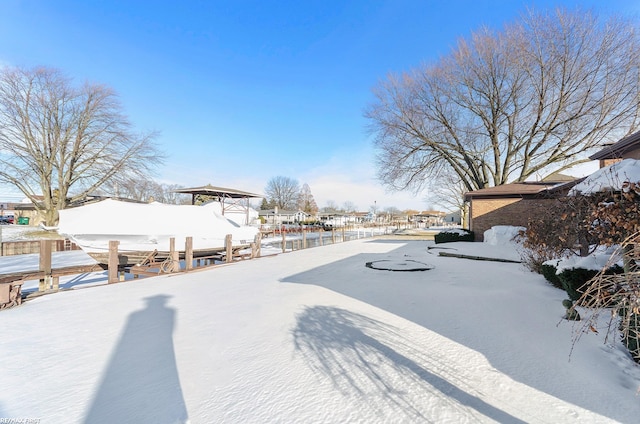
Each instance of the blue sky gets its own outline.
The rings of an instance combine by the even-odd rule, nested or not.
[[[612,12],[635,17],[640,10],[639,1],[620,0],[548,1],[486,0],[464,1],[401,0],[315,1],[166,1],[0,0],[0,64],[26,66],[42,65],[59,68],[80,83],[86,80],[107,84],[119,93],[125,112],[139,131],[158,130],[157,142],[167,155],[166,164],[158,169],[157,180],[187,186],[210,184],[262,193],[269,178],[280,175],[308,184],[320,207],[331,201],[339,205],[350,200],[362,211],[372,206],[424,209],[431,205],[424,201],[425,193],[388,193],[375,179],[374,151],[362,112],[373,99],[371,89],[390,72],[402,72],[446,54],[457,40],[484,25],[499,28],[529,8],[546,9],[560,5],[588,7],[604,15]],[[10,192],[0,189],[0,200]]]

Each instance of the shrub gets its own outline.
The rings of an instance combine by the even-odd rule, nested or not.
[[[439,233],[434,236],[435,244],[442,243],[463,241],[474,241],[474,233],[470,231],[464,230],[457,230],[453,231],[444,231]]]
[[[578,301],[583,294],[586,284],[601,272],[596,270],[581,268],[572,268],[570,269],[566,269],[557,275],[562,287],[567,293],[569,297],[572,301]],[[603,275],[608,275],[619,274],[624,272],[623,268],[618,265],[614,265],[604,271]]]
[[[555,266],[548,264],[542,264],[540,267],[540,273],[544,276],[547,281],[555,287],[561,289],[565,289],[560,279],[557,274],[557,269]]]
[[[582,268],[572,268],[570,269],[566,269],[557,275],[562,287],[567,293],[570,300],[577,301],[582,294],[581,288],[590,280],[598,274],[599,271]]]

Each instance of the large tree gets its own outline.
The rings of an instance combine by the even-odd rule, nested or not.
[[[484,28],[459,41],[454,49],[435,63],[422,66],[400,75],[392,75],[375,87],[376,100],[365,113],[375,137],[380,180],[391,188],[418,190],[444,174],[455,175],[468,191],[524,180],[530,177],[564,169],[586,160],[584,152],[609,140],[616,140],[638,128],[640,44],[635,23],[614,17],[604,20],[589,12],[558,10],[548,13],[530,12],[499,32]]]
[[[265,188],[265,193],[270,202],[282,210],[289,210],[297,208],[297,202],[300,191],[298,181],[290,177],[276,176],[269,180]]]
[[[152,141],[153,134],[137,134],[133,132],[114,91],[103,85],[85,83],[77,87],[58,70],[40,67],[32,69],[14,68],[0,68],[0,181],[15,186],[31,200],[43,216],[47,225],[56,224],[59,209],[63,209],[71,202],[84,197],[108,181],[123,177],[143,177],[163,158]]]
[[[298,195],[297,204],[299,210],[303,211],[308,214],[313,215],[317,214],[318,210],[318,207],[314,197],[308,184],[304,183]]]

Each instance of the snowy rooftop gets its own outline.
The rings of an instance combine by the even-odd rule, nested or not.
[[[579,193],[586,194],[594,193],[599,191],[612,190],[618,190],[622,189],[625,183],[633,183],[640,182],[640,160],[632,159],[625,159],[621,161],[600,169],[589,176],[583,181],[575,186],[570,190],[569,195],[575,195]]]

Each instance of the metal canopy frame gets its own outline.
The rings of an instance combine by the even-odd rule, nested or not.
[[[260,198],[264,197],[263,195],[229,188],[217,187],[210,185],[200,187],[186,188],[174,190],[175,193],[190,194],[192,195],[192,205],[195,204],[196,196],[201,195],[216,197],[221,204],[223,216],[227,212],[241,212],[246,214],[245,224],[248,224],[249,218],[249,198]]]

